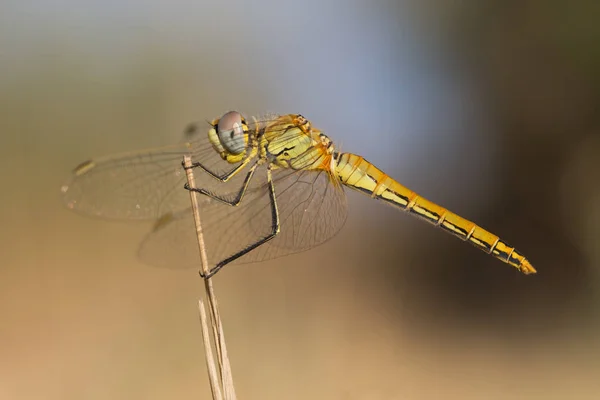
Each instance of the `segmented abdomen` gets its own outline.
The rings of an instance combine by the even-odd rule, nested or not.
[[[372,164],[360,156],[348,153],[340,153],[337,158],[336,172],[342,183],[349,187],[427,220],[435,225],[490,254],[502,261],[515,267],[525,274],[535,273],[536,271],[526,258],[515,249],[498,237],[475,224],[420,196],[391,178]]]

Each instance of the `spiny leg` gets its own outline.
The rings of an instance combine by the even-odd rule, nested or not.
[[[271,208],[272,226],[272,231],[267,235],[256,242],[248,246],[242,250],[225,259],[220,262],[205,275],[200,272],[200,276],[205,279],[209,279],[213,276],[222,268],[227,264],[237,259],[262,245],[275,237],[280,231],[280,226],[279,213],[277,205],[275,193],[270,166],[267,171],[267,176]]]
[[[224,183],[228,181],[246,166],[254,157],[247,157],[241,164],[235,167],[231,170],[220,175],[219,175],[203,165],[199,162],[195,162],[189,167],[183,166],[184,169],[195,168],[199,167],[201,169],[212,177]]]
[[[202,188],[191,188],[188,183],[184,183],[184,189],[192,191],[197,192],[228,205],[233,206],[237,206],[241,201],[249,185],[249,183],[259,163],[255,163],[247,174],[237,195],[233,200],[230,200],[220,196],[214,194]]]

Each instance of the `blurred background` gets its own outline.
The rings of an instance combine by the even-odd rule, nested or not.
[[[353,192],[349,194],[349,220],[337,237],[317,249],[274,261],[226,268],[215,280],[239,399],[597,399],[600,392],[600,155],[600,33],[597,2],[489,1],[232,1],[3,1],[0,5],[0,399],[121,399],[210,398],[196,307],[202,285],[195,271],[170,271],[145,266],[136,259],[136,248],[152,224],[130,224],[88,219],[65,209],[58,190],[74,166],[93,156],[175,143],[189,121],[215,118],[233,108],[250,115],[263,112],[302,113],[346,151],[361,154],[407,186],[501,236],[527,256],[540,273],[529,277],[423,222]]]

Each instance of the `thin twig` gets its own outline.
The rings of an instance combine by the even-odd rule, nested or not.
[[[213,356],[207,317],[203,301],[200,298],[199,303],[199,311],[202,330],[202,334],[205,351],[205,358],[207,366],[212,396],[214,400],[222,400],[223,398],[221,388],[219,383],[218,374],[214,358]]]
[[[208,332],[209,332],[208,323],[202,302],[200,299],[199,307],[205,350],[205,356],[208,367],[213,399],[235,400],[236,398],[231,370],[226,348],[224,335],[216,298],[211,279],[204,279],[205,293],[209,303],[213,336],[219,364],[220,380],[218,379]],[[190,197],[194,218],[201,262],[202,273],[206,276],[210,269],[208,263],[200,218],[200,214],[199,207],[195,191],[190,191]],[[183,161],[189,187],[193,188],[196,187],[192,167],[191,156],[184,156]],[[221,394],[221,388],[223,389],[224,397]]]

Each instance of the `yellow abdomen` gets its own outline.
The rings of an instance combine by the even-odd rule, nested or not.
[[[525,274],[537,273],[536,271],[523,255],[498,237],[475,224],[420,196],[391,178],[372,164],[360,156],[348,153],[338,154],[337,160],[336,173],[342,183],[347,186],[422,218],[436,225],[460,238],[464,241],[468,241],[477,247],[502,261],[515,267]]]

